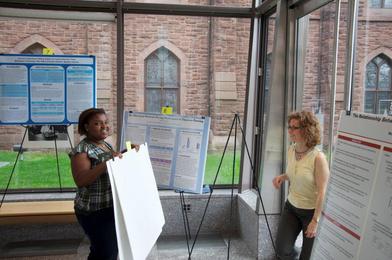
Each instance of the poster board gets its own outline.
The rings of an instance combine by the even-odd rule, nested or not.
[[[203,180],[207,154],[208,138],[210,123],[210,117],[195,117],[175,115],[165,115],[153,113],[125,112],[122,135],[122,150],[125,146],[125,142],[130,141],[135,144],[148,143],[151,161],[158,187],[162,188],[183,190],[187,192],[202,193]]]
[[[392,259],[392,118],[375,115],[356,113],[349,115],[342,113],[340,119],[335,147],[332,161],[331,174],[327,190],[325,203],[311,257],[313,260],[336,259],[342,260],[349,259],[369,259],[386,260]]]
[[[107,166],[112,190],[119,255],[119,260],[145,259],[155,244],[162,230],[165,220],[151,164],[149,157],[147,145],[141,145],[138,152],[133,149],[123,154],[122,158],[117,157],[112,160],[107,161]]]
[[[61,125],[74,124],[78,122],[78,118],[80,113],[87,108],[96,107],[96,65],[94,56],[68,55],[32,55],[2,54],[0,57],[0,125]]]

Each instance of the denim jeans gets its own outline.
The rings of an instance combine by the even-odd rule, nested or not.
[[[303,243],[301,252],[299,258],[301,260],[308,260],[310,257],[314,240],[314,238],[308,238],[305,236],[305,232],[309,223],[311,222],[314,213],[314,209],[301,209],[295,207],[287,201],[286,201],[283,212],[282,212],[279,224],[277,237],[276,242],[276,246],[278,258],[282,260],[291,260],[298,259],[298,253],[295,249],[295,242],[298,236],[301,231],[303,232]]]
[[[114,211],[112,207],[104,209],[89,213],[82,213],[76,212],[76,216],[79,223],[88,237],[90,241],[90,253],[87,260],[117,260],[118,251],[114,216]]]

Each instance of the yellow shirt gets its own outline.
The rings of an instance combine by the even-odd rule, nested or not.
[[[289,190],[288,199],[291,204],[297,208],[306,209],[314,209],[316,205],[317,193],[317,189],[315,179],[315,159],[320,150],[316,147],[312,149],[301,159],[298,162],[295,157],[295,145],[291,145],[288,151],[287,174],[289,181]]]

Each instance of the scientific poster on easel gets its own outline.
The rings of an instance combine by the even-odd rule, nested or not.
[[[122,135],[122,149],[127,141],[137,144],[148,142],[149,152],[156,180],[158,187],[163,188],[183,190],[188,192],[201,193],[204,179],[204,171],[206,162],[208,141],[208,136],[210,125],[210,117],[197,117],[174,115],[166,115],[151,113],[124,112],[124,129]]]
[[[322,214],[312,254],[312,260],[337,259],[341,260],[350,259],[362,259],[387,260],[392,259],[392,118],[375,115],[356,113],[349,115],[342,113],[340,120],[334,152],[332,159],[331,174],[327,190],[326,200]]]
[[[55,125],[64,125],[73,123],[77,123],[80,112],[88,108],[96,106],[96,65],[94,56],[68,55],[36,55],[2,54],[0,57],[0,125]]]

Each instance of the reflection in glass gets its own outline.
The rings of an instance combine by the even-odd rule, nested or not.
[[[330,117],[332,107],[331,100],[332,78],[334,59],[334,52],[335,15],[336,10],[334,1],[328,4],[298,19],[297,22],[298,33],[297,31],[296,70],[296,109],[311,111],[316,114],[323,132],[320,149],[327,153],[331,145],[330,140],[330,136],[334,133],[329,133],[329,127],[332,120]],[[336,109],[334,114],[337,115],[341,112]]]

